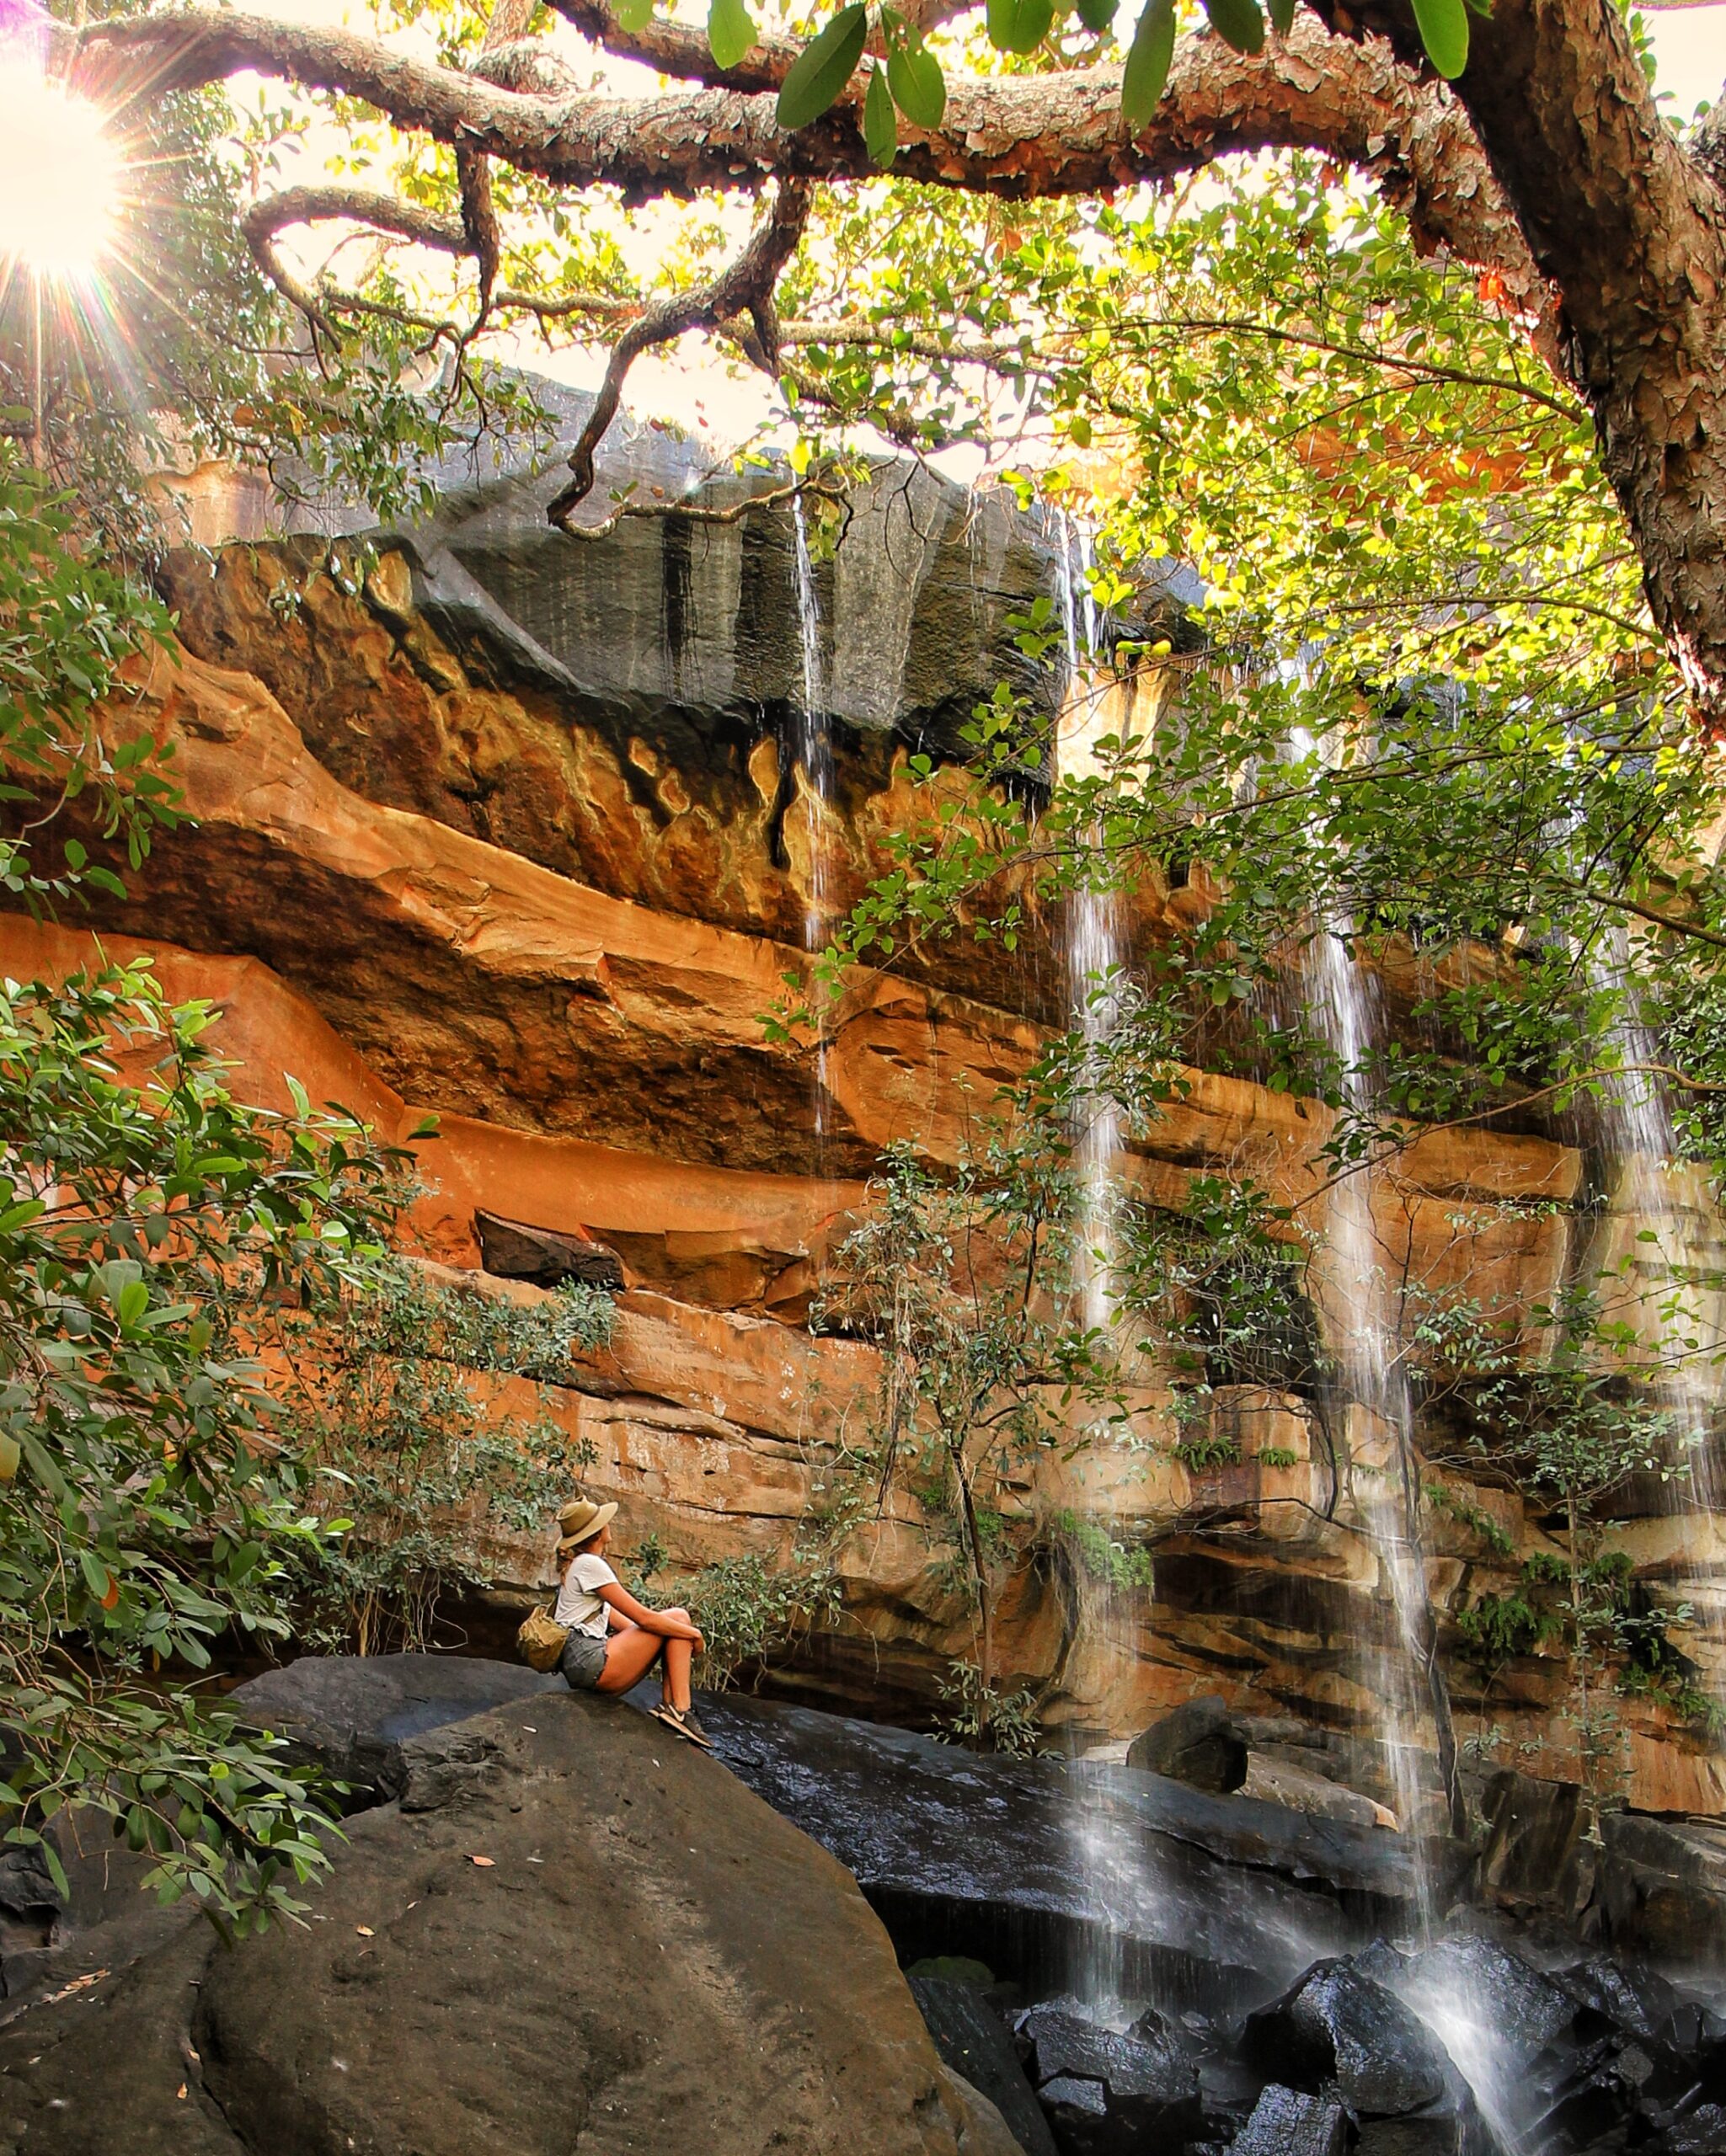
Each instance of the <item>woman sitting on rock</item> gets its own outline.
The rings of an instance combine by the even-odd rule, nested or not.
[[[710,1748],[709,1741],[692,1712],[690,1675],[692,1657],[704,1646],[703,1636],[681,1606],[655,1611],[641,1604],[623,1588],[605,1556],[617,1505],[580,1497],[561,1508],[556,1562],[562,1579],[553,1619],[569,1631],[558,1666],[571,1688],[616,1694],[629,1691],[662,1658],[662,1702],[654,1711],[657,1718],[692,1742]]]

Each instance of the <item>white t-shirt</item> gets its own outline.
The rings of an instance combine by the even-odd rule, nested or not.
[[[596,1590],[606,1585],[617,1583],[617,1574],[601,1556],[590,1553],[575,1556],[564,1574],[555,1607],[554,1621],[578,1633],[602,1639],[607,1636],[609,1622],[607,1608]]]

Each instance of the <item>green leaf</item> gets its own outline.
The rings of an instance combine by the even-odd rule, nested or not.
[[[895,104],[884,70],[878,65],[871,70],[864,105],[864,134],[866,147],[873,163],[882,168],[890,165],[897,150],[897,126]]]
[[[1100,34],[1110,29],[1118,11],[1119,0],[1077,0],[1077,13],[1087,27]]]
[[[1176,24],[1173,0],[1146,0],[1130,47],[1123,79],[1121,108],[1127,125],[1135,131],[1146,126],[1153,116],[1167,82],[1175,43]]]
[[[619,27],[627,32],[638,33],[645,29],[653,16],[654,9],[653,0],[613,0],[612,9],[613,17]]]
[[[777,101],[777,117],[780,126],[794,131],[825,114],[843,92],[863,54],[868,28],[867,8],[861,0],[842,8],[801,53],[786,77]]]
[[[1264,38],[1264,22],[1257,0],[1205,0],[1205,10],[1213,29],[1233,49],[1246,55],[1255,55],[1262,50]]]
[[[1296,0],[1267,0],[1267,10],[1271,24],[1280,36],[1286,36],[1292,28],[1296,10]]]
[[[744,0],[710,0],[708,29],[709,48],[719,67],[727,71],[739,65],[757,42],[756,26]]]
[[[1467,8],[1462,0],[1413,0],[1413,9],[1425,51],[1435,71],[1447,81],[1459,78],[1466,68],[1469,50],[1469,29]]]
[[[947,95],[943,69],[914,31],[901,44],[895,42],[888,52],[887,83],[898,109],[913,125],[929,131],[939,128],[944,115]]]
[[[149,1307],[150,1292],[147,1285],[140,1280],[126,1286],[119,1297],[117,1308],[120,1321],[123,1328],[131,1328],[136,1326]]]
[[[1054,19],[1053,0],[987,0],[986,21],[990,40],[1000,50],[1022,55],[1034,51],[1047,35]]]

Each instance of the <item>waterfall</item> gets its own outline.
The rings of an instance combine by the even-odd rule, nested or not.
[[[1392,1641],[1371,1648],[1362,1684],[1379,1713],[1399,1824],[1415,1844],[1418,1948],[1431,1948],[1443,1910],[1436,1906],[1436,1883],[1424,1845],[1426,1795],[1419,1733],[1429,1716],[1442,1753],[1454,1752],[1418,1528],[1420,1497],[1411,1389],[1400,1349],[1399,1327],[1373,1211],[1371,1169],[1360,1166],[1333,1182],[1326,1210],[1322,1297],[1345,1401],[1346,1452],[1355,1504],[1371,1543],[1395,1620]],[[1440,1956],[1422,1951],[1392,1983],[1447,2049],[1504,2156],[1518,2156],[1517,2093],[1508,2085],[1501,2038]],[[1378,1024],[1371,979],[1352,953],[1352,920],[1337,910],[1317,919],[1304,954],[1302,988],[1307,1012],[1337,1059],[1345,1113],[1370,1106],[1369,1064]],[[1322,754],[1311,734],[1296,727],[1290,745],[1302,762]]]
[[[1406,1831],[1417,1832],[1424,1800],[1419,1732],[1429,1713],[1442,1750],[1450,1748],[1447,1709],[1432,1666],[1433,1629],[1418,1531],[1419,1492],[1413,1425],[1413,1404],[1373,1210],[1372,1171],[1356,1165],[1336,1178],[1327,1200],[1323,1280],[1326,1311],[1345,1402],[1348,1454],[1355,1493],[1395,1616],[1395,1641],[1369,1671],[1368,1687],[1380,1705],[1398,1818]],[[1315,921],[1303,955],[1303,994],[1307,1013],[1337,1060],[1345,1113],[1364,1112],[1370,1105],[1368,1066],[1377,1024],[1370,979],[1352,954],[1352,921],[1333,911]],[[1321,747],[1303,728],[1295,728],[1290,745],[1302,762],[1319,757]]]
[[[1101,1062],[1119,1018],[1119,985],[1124,953],[1119,899],[1113,891],[1095,889],[1087,878],[1069,899],[1063,926],[1068,1008],[1085,1043],[1087,1087],[1074,1150],[1079,1183],[1078,1270],[1086,1329],[1106,1337],[1114,1319],[1111,1287],[1115,1268],[1115,1164],[1122,1145],[1119,1107],[1102,1078]],[[1061,513],[1056,568],[1067,662],[1055,735],[1056,777],[1085,777],[1097,770],[1097,741],[1120,729],[1121,686],[1109,670],[1095,664],[1095,604],[1083,574],[1090,563],[1091,543],[1066,512]]]
[[[797,711],[796,759],[801,771],[808,841],[803,926],[804,949],[813,955],[825,947],[830,930],[829,814],[834,791],[834,770],[821,659],[821,619],[802,497],[794,494],[792,501],[795,580],[801,664],[801,695]],[[817,1011],[813,1111],[818,1171],[827,1133],[827,1043],[820,1015]]]
[[[1082,1082],[1072,1139],[1076,1177],[1075,1283],[1084,1327],[1098,1342],[1098,1361],[1106,1368],[1116,1361],[1119,1172],[1123,1131],[1120,1107],[1109,1086],[1105,1055],[1119,1021],[1125,941],[1118,894],[1093,887],[1088,873],[1065,903],[1061,940],[1067,1009],[1084,1048]],[[1098,740],[1124,732],[1129,688],[1098,655],[1094,603],[1085,579],[1092,544],[1066,511],[1060,513],[1054,561],[1066,655],[1052,762],[1055,779],[1082,779],[1097,773]],[[1071,1828],[1075,1862],[1102,1920],[1091,1929],[1071,1981],[1093,2019],[1125,2030],[1144,2002],[1124,1998],[1126,1977],[1111,1911],[1130,1905],[1146,1891],[1146,1855],[1134,1837],[1123,1837],[1098,1783],[1077,1775]],[[1121,1456],[1109,1421],[1092,1425],[1074,1479],[1076,1497],[1090,1515],[1119,1500],[1130,1463]],[[1130,1617],[1135,1592],[1095,1577],[1082,1582],[1083,1624],[1103,1669],[1119,1651],[1119,1636]],[[1083,842],[1101,842],[1100,825],[1076,835]]]
[[[1593,985],[1618,990],[1625,1001],[1610,1036],[1626,1068],[1613,1097],[1598,1109],[1595,1122],[1612,1171],[1603,1248],[1597,1252],[1606,1315],[1627,1323],[1654,1361],[1656,1374],[1649,1390],[1673,1422],[1675,1460],[1689,1461],[1688,1497],[1711,1515],[1718,1509],[1718,1477],[1707,1437],[1720,1396],[1718,1360],[1726,1333],[1718,1293],[1700,1284],[1719,1267],[1719,1224],[1703,1170],[1682,1161],[1666,1091],[1649,1066],[1662,1060],[1659,1042],[1638,1011],[1631,940],[1622,927],[1611,937],[1609,956],[1590,965]],[[1717,1591],[1696,1616],[1713,1658],[1704,1688],[1719,1700],[1726,1675],[1726,1608]],[[1686,1511],[1686,1477],[1665,1485],[1666,1508],[1675,1515]]]

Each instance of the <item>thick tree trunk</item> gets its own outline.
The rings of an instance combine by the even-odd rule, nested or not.
[[[1497,0],[1488,17],[1472,19],[1471,61],[1456,90],[1542,270],[1560,297],[1559,345],[1565,367],[1595,414],[1602,460],[1639,549],[1649,605],[1710,733],[1726,734],[1726,205],[1707,137],[1692,156],[1662,118],[1636,59],[1624,19],[1610,0]],[[1399,3],[1365,19],[1412,62],[1419,56],[1412,16]]]

